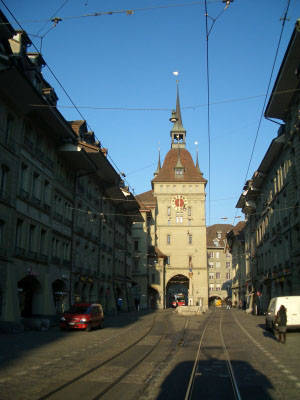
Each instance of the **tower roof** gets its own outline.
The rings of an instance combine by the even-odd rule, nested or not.
[[[178,181],[183,182],[202,182],[206,183],[207,181],[199,170],[195,165],[192,158],[191,154],[185,148],[181,148],[179,153],[178,148],[171,148],[166,156],[162,167],[155,178],[151,182],[174,182]],[[184,170],[184,175],[176,175],[175,170],[179,160]]]

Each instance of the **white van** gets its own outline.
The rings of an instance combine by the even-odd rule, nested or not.
[[[282,296],[280,297],[275,297],[271,299],[267,311],[265,325],[267,330],[272,330],[274,327],[274,323],[275,317],[281,305],[284,305],[287,310],[287,329],[296,329],[300,328],[300,296]]]

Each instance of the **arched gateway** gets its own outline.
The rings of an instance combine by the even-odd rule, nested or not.
[[[185,301],[187,305],[188,303],[189,283],[189,279],[184,275],[180,274],[176,275],[170,279],[167,283],[166,288],[166,306],[167,308],[172,306],[172,302],[174,298],[174,296],[180,293],[184,295]]]

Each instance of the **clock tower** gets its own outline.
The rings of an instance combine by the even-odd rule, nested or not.
[[[207,182],[199,168],[198,161],[198,156],[195,164],[190,153],[186,148],[186,132],[183,126],[181,115],[178,86],[177,88],[176,110],[173,111],[170,121],[174,124],[170,133],[171,139],[171,148],[166,155],[162,167],[159,159],[158,166],[152,181],[152,190],[136,197],[145,204],[145,200],[152,204],[151,212],[154,223],[151,235],[152,245],[159,253],[165,255],[165,264],[157,263],[155,274],[151,275],[159,277],[154,282],[150,280],[151,290],[157,292],[157,306],[161,308],[170,306],[176,294],[183,294],[187,305],[200,306],[206,311],[208,304],[208,290],[205,211],[205,187]]]

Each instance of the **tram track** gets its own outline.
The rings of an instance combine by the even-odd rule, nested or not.
[[[68,398],[68,392],[71,391],[77,394],[76,387],[80,387],[82,383],[96,374],[101,377],[102,370],[103,371],[121,359],[127,356],[132,358],[132,353],[130,357],[130,352],[139,353],[133,361],[119,374],[115,377],[111,377],[110,382],[102,384],[103,389],[85,397],[91,400],[95,400],[103,398],[110,398],[110,392],[113,392],[118,386],[125,379],[147,359],[159,346],[167,337],[170,333],[168,330],[170,316],[168,316],[162,320],[163,326],[159,325],[159,329],[163,332],[158,335],[153,334],[153,332],[160,322],[155,315],[150,326],[144,334],[122,349],[107,359],[98,363],[72,379],[71,379],[40,397],[38,400],[55,399]],[[154,343],[149,344],[142,352],[135,351],[138,345],[142,345],[143,341],[147,341],[147,338]],[[180,337],[177,341],[177,346],[184,341],[184,333],[187,325],[186,323],[183,329],[183,333],[181,332]],[[148,385],[151,379],[146,379],[144,388]],[[151,376],[156,375],[151,372]],[[155,339],[154,341],[149,338]]]
[[[236,400],[242,400],[241,396],[230,357],[230,355],[225,342],[222,327],[223,315],[215,310],[211,314],[203,327],[196,354],[195,359],[188,384],[184,400],[192,400],[198,398],[197,391],[198,377],[202,377],[204,372],[211,368],[207,366],[207,362],[203,367],[203,356],[209,364],[222,361],[223,374],[218,373],[222,378],[230,381],[230,383],[232,398]],[[213,324],[214,326],[212,331],[215,333],[215,326],[218,326],[218,341],[216,333],[214,336],[214,342],[210,345],[211,335],[209,338],[208,331]],[[219,351],[218,358],[216,358],[214,353]],[[227,372],[225,372],[225,364],[226,368]],[[220,367],[219,363],[217,367]]]

